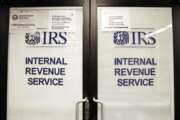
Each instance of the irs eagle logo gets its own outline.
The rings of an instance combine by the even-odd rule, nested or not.
[[[31,45],[35,45],[39,43],[40,43],[40,32],[37,32],[33,33],[26,33],[25,36],[25,40],[26,44]]]
[[[129,43],[129,36],[128,32],[124,31],[118,31],[120,32],[115,32],[113,35],[113,40],[114,44],[120,45],[124,45]]]

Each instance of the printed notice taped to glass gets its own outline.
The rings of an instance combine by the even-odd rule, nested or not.
[[[66,120],[75,120],[75,105],[78,100],[82,98],[82,52],[83,12],[83,7],[44,7],[40,8],[32,7],[27,8],[11,8],[10,11],[9,36],[8,63],[8,87],[7,116],[7,120],[57,120],[61,119]]]
[[[111,120],[109,119],[118,120],[166,120],[174,120],[174,96],[173,55],[173,45],[172,22],[172,8],[147,7],[149,8],[141,7],[99,7],[98,10],[98,98],[104,102],[104,120]]]
[[[75,28],[76,24],[76,17],[77,17],[75,13],[75,11],[73,11],[65,10],[60,12],[58,11],[51,11],[49,14],[49,29],[59,31],[65,31],[74,32],[76,29],[75,30],[76,26]]]
[[[115,12],[115,11],[113,8],[112,10],[107,8],[108,9],[104,8],[101,11],[101,19],[102,19],[101,23],[101,27],[102,31],[116,31],[120,29],[128,29],[129,25],[130,25],[129,22],[129,11],[128,7],[127,9],[122,9],[121,11]]]

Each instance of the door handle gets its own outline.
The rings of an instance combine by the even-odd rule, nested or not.
[[[93,97],[93,101],[96,103],[101,105],[101,120],[104,120],[104,109],[103,102]]]
[[[85,99],[79,100],[76,104],[76,114],[75,112],[76,116],[75,114],[76,119],[74,120],[79,120],[79,104],[83,103],[87,103],[89,106],[89,101],[87,97],[83,98]]]

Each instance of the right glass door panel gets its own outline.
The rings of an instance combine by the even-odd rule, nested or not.
[[[173,52],[172,16],[172,8],[148,7],[98,7],[98,99],[103,100],[104,120],[174,120],[174,93]],[[98,109],[100,110],[100,105]],[[98,119],[100,119],[99,115]]]

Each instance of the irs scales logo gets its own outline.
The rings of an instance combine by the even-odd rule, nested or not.
[[[26,33],[25,36],[25,42],[30,45],[35,45],[39,43],[40,43],[40,32],[36,32],[32,34],[30,33]]]
[[[129,36],[128,32],[124,31],[119,31],[121,32],[115,32],[113,36],[114,40],[114,43],[118,45],[124,45],[129,43]]]
[[[63,45],[67,43],[67,33],[65,32],[27,32],[29,33],[25,33],[25,42],[28,46],[29,45],[33,46],[38,45],[36,46],[41,45],[39,46],[44,45]]]
[[[113,42],[115,45],[122,46],[138,46],[136,47],[141,46],[154,46],[156,44],[156,40],[155,36],[149,36],[149,34],[153,33],[151,32],[132,31],[117,31],[119,32],[114,32],[113,35]]]

